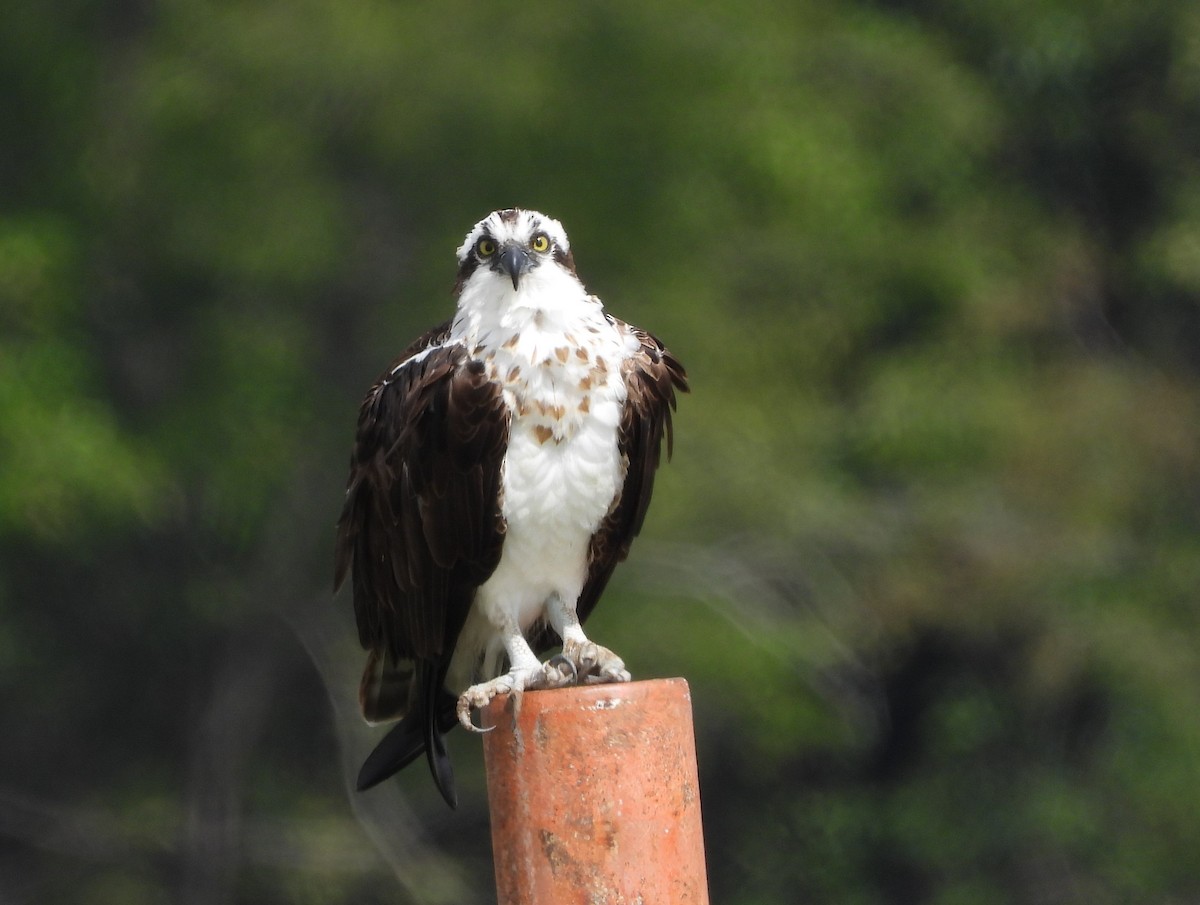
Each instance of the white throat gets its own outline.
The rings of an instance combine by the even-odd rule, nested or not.
[[[530,331],[564,334],[604,320],[600,301],[589,295],[575,276],[551,262],[545,262],[522,276],[518,290],[514,290],[508,278],[484,268],[477,270],[462,288],[451,335],[461,341],[476,354],[496,349],[514,334]]]

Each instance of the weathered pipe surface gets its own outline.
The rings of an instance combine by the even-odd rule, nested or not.
[[[621,684],[585,686],[497,698],[483,710],[482,725],[495,728],[483,738],[499,905],[707,905],[708,899],[690,693],[685,679],[669,679]]]

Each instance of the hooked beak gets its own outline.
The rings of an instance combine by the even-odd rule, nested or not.
[[[530,257],[527,250],[516,244],[505,245],[498,258],[499,269],[509,275],[512,281],[514,291],[518,289],[519,279],[521,275],[530,269]]]

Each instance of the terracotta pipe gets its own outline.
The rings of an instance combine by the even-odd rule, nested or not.
[[[683,678],[621,684],[584,686],[496,698],[482,713],[482,726],[495,728],[483,737],[499,905],[707,905],[708,900],[690,692]]]

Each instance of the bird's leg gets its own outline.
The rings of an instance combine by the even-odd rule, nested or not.
[[[518,627],[514,623],[501,626],[501,637],[511,666],[507,672],[488,681],[473,685],[460,695],[457,706],[457,714],[460,724],[471,731],[481,732],[471,721],[471,709],[481,709],[498,695],[507,693],[518,694],[525,690],[562,687],[576,683],[576,675],[573,662],[555,663],[553,659],[545,664],[540,662]]]
[[[578,682],[590,684],[629,682],[632,678],[622,659],[612,651],[589,640],[583,630],[573,601],[568,603],[562,596],[556,593],[548,600],[546,610],[552,628],[559,634],[563,642],[562,656],[575,666]]]

